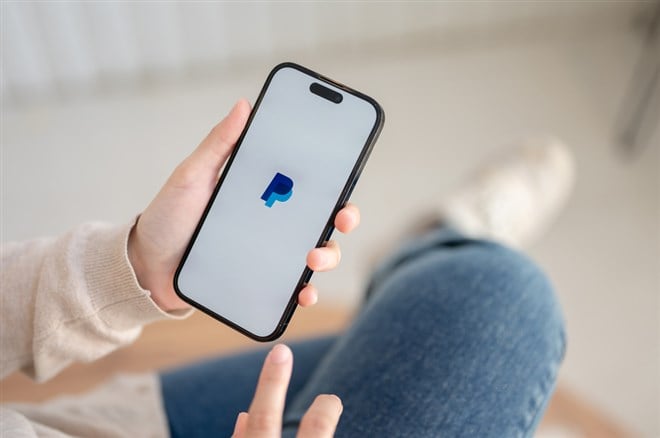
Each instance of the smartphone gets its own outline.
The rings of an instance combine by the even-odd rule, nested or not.
[[[305,264],[308,251],[325,243],[333,232],[335,215],[347,202],[383,126],[384,114],[379,104],[372,98],[297,64],[283,63],[276,66],[269,74],[249,118],[190,241],[174,276],[174,290],[184,301],[257,341],[271,341],[282,335],[297,306],[297,295],[313,274]]]

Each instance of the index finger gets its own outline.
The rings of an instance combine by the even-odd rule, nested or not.
[[[292,371],[293,357],[290,349],[282,344],[277,344],[270,352],[266,358],[259,379],[254,397],[249,409],[246,431],[246,435],[250,437],[279,437],[281,433],[281,427],[286,393]]]

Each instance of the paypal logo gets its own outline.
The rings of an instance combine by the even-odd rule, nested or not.
[[[270,208],[274,203],[275,201],[286,202],[291,197],[293,190],[293,181],[288,177],[278,172],[275,175],[269,185],[261,196],[261,199],[265,201],[265,205]]]

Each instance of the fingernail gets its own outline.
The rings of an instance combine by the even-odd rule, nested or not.
[[[271,350],[270,355],[270,360],[274,363],[280,364],[286,362],[291,357],[291,353],[288,347],[282,344],[278,344]]]

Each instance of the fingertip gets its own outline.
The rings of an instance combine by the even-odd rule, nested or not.
[[[325,406],[327,410],[334,411],[334,416],[337,421],[343,412],[343,404],[341,400],[337,395],[333,394],[322,394],[317,397],[322,399],[319,402],[320,405]]]
[[[343,209],[339,211],[335,219],[335,225],[338,230],[343,233],[348,233],[355,229],[359,225],[360,219],[360,213],[358,208],[353,204],[347,204]]]
[[[238,126],[242,131],[242,128],[245,124],[252,108],[249,103],[246,99],[242,98],[237,100],[234,105],[225,119],[235,130]]]
[[[239,99],[225,117],[211,129],[209,133],[187,160],[187,169],[189,174],[200,180],[206,180],[211,179],[214,185],[218,172],[231,152],[239,138],[247,122],[250,111],[249,103],[244,99]]]
[[[320,272],[332,270],[337,267],[341,260],[341,250],[339,245],[336,241],[332,240],[325,243],[325,246],[312,249],[307,256],[307,265],[311,270]]]
[[[332,436],[343,411],[343,406],[340,398],[333,394],[318,394],[315,398],[307,412],[303,417],[300,425],[299,432],[305,432],[303,436]],[[317,432],[313,435],[311,432]]]
[[[289,347],[284,344],[278,344],[274,346],[269,355],[269,359],[272,363],[279,364],[285,363],[289,361],[292,357],[292,353]]]
[[[313,305],[318,302],[318,292],[316,288],[311,284],[307,284],[300,292],[298,296],[298,304],[303,307],[308,307]]]
[[[240,438],[244,436],[244,431],[245,431],[248,418],[248,412],[240,412],[237,417],[233,434],[231,438]]]
[[[307,265],[310,269],[314,271],[322,269],[328,262],[328,258],[323,248],[314,248],[308,252],[306,260]]]
[[[234,105],[232,111],[237,111],[242,114],[248,114],[251,110],[251,106],[248,100],[244,98],[241,98],[237,100],[237,101]]]
[[[340,411],[340,413],[343,409],[343,403],[341,399],[338,395],[334,394],[322,394],[326,397],[327,397],[329,402],[339,407]]]

